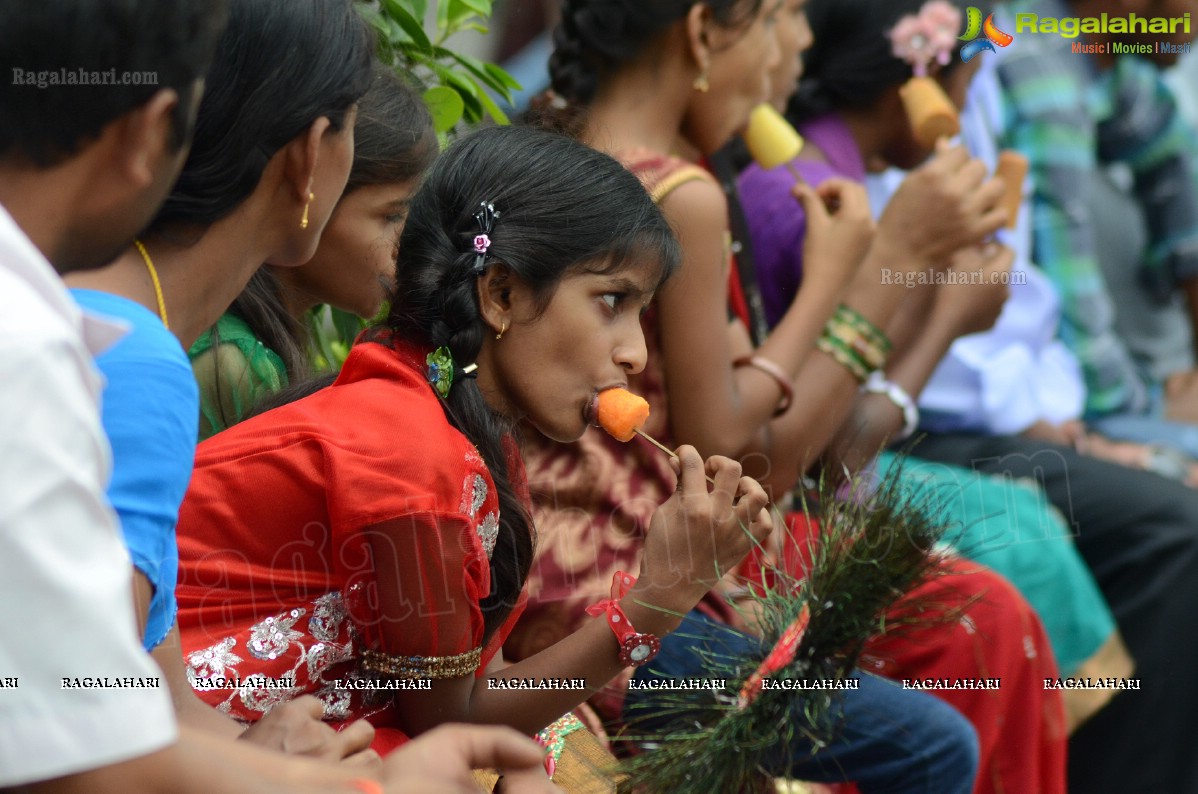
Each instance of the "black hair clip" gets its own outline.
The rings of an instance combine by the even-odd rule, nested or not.
[[[474,237],[473,248],[475,255],[474,271],[476,275],[481,275],[486,269],[485,259],[492,242],[489,236],[493,233],[494,222],[501,216],[491,202],[483,201],[474,216],[479,225],[481,232]]]

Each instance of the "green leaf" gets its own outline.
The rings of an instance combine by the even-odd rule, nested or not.
[[[427,15],[427,0],[406,0],[411,7],[412,13],[415,17],[423,22]]]
[[[510,123],[508,118],[485,90],[481,90],[478,94],[478,99],[492,119],[501,125],[506,125]]]
[[[483,18],[490,18],[492,14],[492,4],[491,0],[456,0]]]
[[[523,86],[509,73],[504,69],[496,65],[484,62],[483,67],[486,72],[496,80],[500,82],[508,88],[514,90],[522,90]]]
[[[468,70],[477,81],[481,81],[483,85],[490,87],[507,101],[511,102],[511,95],[507,85],[497,80],[488,72],[484,63],[470,56],[448,50],[440,47],[448,56],[456,60]]]
[[[474,125],[483,119],[483,110],[480,102],[476,95],[458,92],[464,103],[464,117],[467,122]]]
[[[446,86],[435,86],[426,90],[423,94],[424,101],[429,110],[433,120],[435,130],[439,133],[447,132],[454,127],[463,116],[464,108],[464,102],[458,91]]]
[[[422,21],[417,19],[399,0],[382,0],[383,9],[390,18],[394,20],[411,39],[418,48],[428,53],[432,53],[432,44],[424,30]]]
[[[442,83],[457,89],[459,93],[463,95],[463,99],[476,97],[479,90],[477,84],[468,76],[439,64],[433,63],[432,67]]]
[[[450,33],[455,32],[463,27],[466,22],[478,15],[479,12],[469,3],[464,0],[448,0],[447,4],[447,28]]]

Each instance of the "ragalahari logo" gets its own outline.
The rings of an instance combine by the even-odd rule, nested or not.
[[[975,7],[969,7],[967,13],[967,31],[958,39],[967,42],[961,49],[960,54],[963,62],[967,62],[983,51],[995,52],[997,47],[1005,48],[1013,42],[1013,36],[997,28],[994,23],[992,14],[988,15],[983,24],[981,11]]]

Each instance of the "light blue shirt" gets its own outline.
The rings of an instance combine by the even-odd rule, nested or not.
[[[72,290],[73,297],[84,309],[95,314],[122,320],[131,326],[130,333],[95,360],[106,382],[102,396],[102,423],[113,451],[113,474],[107,493],[119,520],[134,566],[147,577],[154,588],[143,643],[150,651],[162,641],[174,623],[177,609],[175,594],[178,570],[178,554],[175,531],[179,509],[191,476],[198,433],[199,402],[198,389],[189,361],[179,342],[155,314],[139,304],[119,296],[91,290]]]

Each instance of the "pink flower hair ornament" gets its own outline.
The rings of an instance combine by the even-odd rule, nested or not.
[[[902,17],[891,30],[888,35],[891,42],[893,55],[911,66],[916,77],[927,77],[929,65],[934,62],[944,67],[951,62],[951,52],[956,44],[962,21],[961,11],[946,0],[928,0],[918,13]]]

